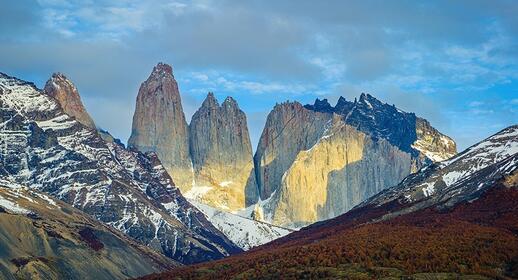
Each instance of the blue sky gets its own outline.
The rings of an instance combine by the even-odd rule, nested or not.
[[[318,97],[336,101],[340,95],[352,100],[362,92],[367,92],[384,101],[428,119],[438,129],[454,138],[462,149],[509,125],[518,123],[518,6],[516,1],[368,1],[137,1],[130,0],[112,1],[23,0],[3,2],[0,12],[0,71],[31,81],[42,87],[52,72],[63,72],[77,85],[86,106],[98,125],[126,142],[130,132],[135,99],[140,83],[145,80],[156,63],[162,61],[172,65],[181,90],[184,109],[189,119],[209,91],[213,91],[221,102],[227,94],[233,96],[247,115],[254,146],[263,128],[266,116],[275,103],[292,99],[306,104]]]

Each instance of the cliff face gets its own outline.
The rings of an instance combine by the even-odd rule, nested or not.
[[[157,153],[167,171],[171,174],[179,188],[184,192],[190,189],[192,185],[193,176],[189,150],[189,142],[188,129],[183,110],[177,83],[173,75],[171,66],[165,64],[159,63],[153,70],[150,76],[141,86],[137,97],[135,113],[133,118],[132,133],[128,141],[128,146],[133,147],[143,152],[153,151]]]
[[[252,155],[252,151],[246,119],[244,112],[240,110],[235,100],[228,96],[220,106],[212,93],[209,93],[199,110],[193,116],[189,127],[190,149],[194,172],[194,184],[192,189],[184,194],[188,197],[218,208],[234,211],[243,208],[257,200],[257,188],[254,171]]]
[[[317,100],[314,105],[307,105],[303,107],[297,103],[286,103],[275,107],[268,117],[255,157],[257,175],[261,196],[265,201],[261,203],[265,213],[265,219],[277,225],[296,227],[302,226],[342,214],[369,197],[388,187],[395,185],[406,176],[420,167],[434,160],[446,158],[455,153],[455,144],[451,139],[441,134],[427,123],[413,114],[403,112],[394,107],[383,103],[369,95],[362,94],[356,102],[348,102],[342,97],[334,108],[325,100]],[[420,149],[414,148],[415,143],[420,143]]]
[[[71,116],[76,118],[77,121],[88,127],[95,129],[96,127],[94,122],[87,112],[83,105],[78,91],[74,84],[62,73],[54,73],[51,77],[46,83],[43,92],[57,100],[60,105],[65,113]]]
[[[298,102],[288,102],[275,106],[271,113],[268,115],[264,130],[263,130],[254,159],[256,170],[256,177],[259,185],[260,195],[263,200],[268,198],[281,184],[281,180],[283,175],[293,163],[300,151],[307,150],[313,146],[320,138],[325,129],[325,125],[331,118],[331,114],[311,111],[306,109]]]
[[[344,123],[338,115],[333,115],[320,139],[310,149],[300,151],[291,165],[282,176],[280,186],[265,207],[271,214],[273,224],[294,227],[300,227],[314,222],[331,218],[343,213],[372,195],[389,186],[396,184],[410,172],[411,166],[411,156],[395,147],[384,139],[374,140],[367,135]]]

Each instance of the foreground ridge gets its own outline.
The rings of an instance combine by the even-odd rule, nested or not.
[[[55,279],[106,279],[136,277],[181,265],[180,264],[138,243],[112,228],[102,224],[84,213],[56,199],[50,197],[45,194],[10,181],[9,177],[5,177],[5,169],[0,177],[0,242],[2,246],[0,262],[0,279],[32,279],[39,276]]]

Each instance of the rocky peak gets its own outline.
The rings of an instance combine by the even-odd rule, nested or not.
[[[173,75],[172,67],[170,65],[160,62],[153,68],[153,70],[151,75],[154,76],[158,76]]]
[[[239,109],[239,108],[238,104],[236,100],[230,96],[227,96],[222,104],[223,107],[228,107],[235,108]]]
[[[383,105],[383,103],[369,94],[363,93],[361,93],[361,94],[358,101],[360,101],[357,103],[367,106],[368,109],[374,109],[374,107],[381,106]]]
[[[78,121],[84,125],[91,128],[95,128],[96,127],[94,122],[87,112],[82,102],[78,91],[76,87],[64,74],[60,73],[54,73],[51,77],[46,83],[43,92],[57,100],[60,105],[67,114],[73,117]]]
[[[372,136],[376,139],[384,138],[403,151],[411,153],[417,158],[420,153],[424,156],[422,157],[432,161],[438,161],[446,159],[452,156],[456,153],[456,149],[455,144],[452,139],[442,134],[434,128],[425,120],[417,117],[414,113],[410,113],[397,109],[394,105],[390,105],[381,101],[369,94],[362,92],[358,99],[353,102],[348,102],[341,96],[334,108],[329,105],[326,100],[317,100],[314,105],[304,105],[305,108],[313,111],[330,113],[331,112],[341,115],[346,123]],[[421,166],[418,163],[416,167]]]
[[[156,152],[167,170],[174,178],[179,187],[184,191],[190,188],[192,184],[192,176],[190,155],[189,151],[188,128],[181,102],[180,94],[177,83],[173,75],[171,66],[163,63],[158,63],[154,68],[149,77],[140,87],[136,103],[136,109],[133,118],[132,133],[127,145],[143,152]]]
[[[202,106],[203,108],[207,107],[208,108],[215,108],[219,107],[219,104],[217,100],[212,92],[208,92],[206,99],[203,101]]]
[[[318,98],[317,98],[314,103],[313,105],[305,105],[304,107],[308,109],[320,112],[333,112],[334,110],[334,109],[329,103],[327,99],[323,99],[321,100]]]
[[[356,104],[353,102],[348,102],[344,97],[340,96],[334,108],[334,112],[335,112],[338,114],[346,115],[354,106]]]
[[[227,97],[220,107],[213,93],[209,93],[202,105],[193,116],[189,128],[191,158],[195,177],[192,192],[184,193],[187,197],[197,200],[218,208],[236,210],[246,206],[257,199],[257,188],[253,168],[252,151],[245,113],[239,109],[237,102],[232,97]],[[197,196],[196,191],[199,187],[209,189],[203,195]]]

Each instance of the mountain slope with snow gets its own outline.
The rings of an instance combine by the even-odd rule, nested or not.
[[[408,177],[397,186],[386,190],[371,198],[358,206],[381,205],[389,203],[396,200],[402,203],[413,204],[413,209],[421,208],[433,205],[440,205],[444,207],[450,207],[461,201],[467,201],[475,198],[483,192],[497,180],[511,173],[518,167],[518,126],[511,126],[469,148],[451,159],[425,167],[419,172]]]
[[[175,262],[138,243],[117,231],[93,219],[84,213],[60,201],[27,187],[13,183],[6,177],[0,175],[0,279],[118,279],[136,277],[180,265]],[[83,262],[87,258],[89,262]]]
[[[206,215],[207,219],[237,245],[243,249],[246,250],[262,245],[293,232],[292,230],[276,226],[260,221],[255,220],[217,209],[199,202],[191,201],[194,205]]]
[[[26,185],[60,199],[89,214],[101,221],[116,228],[155,250],[183,263],[191,263],[220,258],[241,250],[206,220],[204,215],[183,198],[156,156],[152,154],[144,154],[126,149],[120,143],[103,140],[96,130],[85,126],[63,112],[58,102],[51,97],[43,93],[32,84],[0,73],[0,162],[8,174],[17,183]]]

